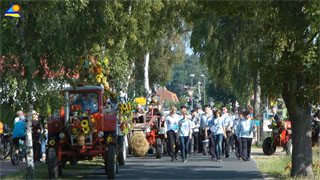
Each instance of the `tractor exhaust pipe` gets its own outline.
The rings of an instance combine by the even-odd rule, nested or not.
[[[65,92],[65,118],[64,125],[66,126],[69,121],[69,116],[70,112],[68,111],[70,111],[69,106],[69,93],[67,92]]]

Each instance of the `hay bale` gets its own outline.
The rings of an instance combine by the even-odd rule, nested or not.
[[[130,146],[132,150],[133,155],[139,157],[141,157],[146,156],[149,148],[149,144],[147,140],[146,139],[145,134],[141,131],[135,131],[130,139]]]

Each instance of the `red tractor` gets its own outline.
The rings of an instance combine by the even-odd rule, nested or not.
[[[164,133],[165,135],[164,128],[164,120],[161,116],[154,113],[154,109],[150,109],[152,110],[145,116],[144,121],[143,123],[134,123],[133,127],[133,131],[142,131],[145,133],[146,137],[151,149],[155,150],[155,154],[156,158],[160,158],[162,157],[162,153],[166,153],[167,149],[167,145],[166,143]]]
[[[60,107],[60,116],[54,117],[48,121],[48,149],[47,153],[49,176],[52,178],[57,178],[62,175],[62,171],[67,161],[69,161],[71,165],[76,165],[78,161],[85,160],[91,160],[97,156],[102,156],[105,163],[105,172],[108,177],[109,178],[113,179],[117,173],[118,165],[124,165],[126,160],[125,145],[125,140],[119,129],[119,124],[117,116],[117,107],[105,109],[106,105],[103,99],[104,88],[97,86],[77,86],[76,88],[70,87],[66,88],[63,92],[65,100],[64,107]]]
[[[263,151],[265,155],[271,155],[275,153],[277,145],[278,146],[283,147],[286,152],[287,156],[288,155],[292,153],[292,148],[291,129],[291,122],[289,121],[278,121],[277,123],[275,122],[268,126],[271,130],[272,128],[272,136],[265,139],[263,143]]]

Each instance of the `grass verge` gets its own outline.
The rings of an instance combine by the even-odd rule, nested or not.
[[[294,180],[301,179],[306,179],[304,178],[291,178],[290,175],[291,167],[287,168],[289,164],[290,161],[291,163],[291,158],[290,156],[282,155],[276,155],[272,156],[257,156],[253,157],[260,171],[261,171],[265,178],[284,179],[292,179],[290,180],[296,179]],[[314,148],[313,151],[313,163],[319,165],[320,163],[320,148]],[[313,169],[315,177],[314,179],[320,179],[320,166],[316,167],[313,167]]]
[[[85,175],[89,174],[96,169],[104,165],[103,161],[98,159],[93,159],[95,160],[87,161],[80,161],[76,166],[72,166],[68,162],[65,168],[63,169],[63,173],[62,177],[57,178],[60,179],[80,179],[84,178]],[[42,164],[35,164],[35,175],[34,179],[49,179],[48,167],[47,164],[46,164],[40,163]],[[26,179],[26,170],[24,170],[5,176],[1,177],[1,180],[11,180]]]

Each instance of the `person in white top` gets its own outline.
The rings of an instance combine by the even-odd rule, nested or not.
[[[17,122],[21,121],[25,121],[25,117],[24,116],[23,111],[19,110],[18,112],[17,110],[17,116],[14,120],[14,124]]]
[[[202,149],[201,150],[203,154],[203,155],[207,155],[208,151],[208,122],[208,118],[212,116],[211,107],[207,105],[205,107],[204,105],[205,114],[204,112],[201,116],[200,123],[200,133],[202,145]]]
[[[177,161],[178,157],[178,149],[179,151],[178,145],[179,147],[177,135],[178,126],[179,116],[180,115],[176,114],[177,108],[172,106],[170,114],[166,116],[164,126],[166,134],[165,133],[165,138],[168,139],[169,146],[168,151],[169,156],[171,157],[171,161],[173,161],[175,158]],[[174,151],[174,144],[176,145],[175,152]]]
[[[242,160],[247,161],[251,160],[250,159],[251,147],[253,135],[253,133],[256,128],[253,121],[250,116],[250,111],[243,111],[244,119],[241,119],[238,125],[237,130],[237,135],[241,138],[242,152],[241,156]]]
[[[222,113],[221,117],[222,117],[224,121],[224,125],[226,130],[226,138],[224,138],[224,144],[223,149],[224,147],[225,157],[228,158],[229,156],[230,148],[230,144],[232,136],[232,126],[233,122],[231,118],[231,116],[228,112],[228,110],[226,106],[222,106]]]
[[[183,118],[179,120],[179,128],[178,132],[181,145],[182,159],[182,161],[184,164],[187,160],[188,149],[189,145],[189,141],[192,137],[192,132],[191,127],[192,129],[191,121],[188,117],[188,113],[186,110],[182,110],[181,112],[183,116]]]

